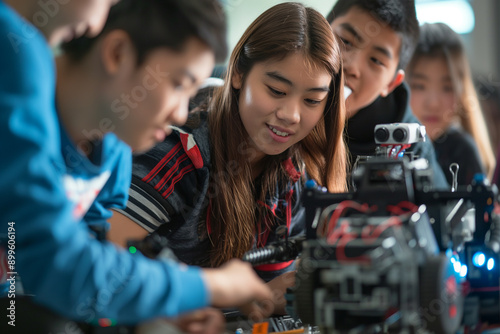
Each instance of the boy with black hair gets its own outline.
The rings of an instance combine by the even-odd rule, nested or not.
[[[404,81],[405,74],[403,70],[409,61],[418,40],[419,30],[414,0],[338,0],[327,17],[335,34],[343,41],[344,47],[343,53],[345,80],[345,85],[351,93],[346,100],[348,119],[346,131],[346,141],[354,163],[357,157],[373,155],[375,151],[374,130],[375,125],[386,123],[419,123],[409,108],[409,90]],[[427,137],[425,142],[413,144],[408,150],[420,157],[427,159],[434,174],[434,183],[436,188],[445,189],[448,185],[442,170],[437,162],[434,149],[430,141]]]
[[[2,235],[15,230],[15,266],[8,271],[19,273],[26,291],[34,296],[34,301],[68,318],[89,322],[108,317],[122,324],[135,324],[152,318],[177,316],[181,313],[211,305],[222,307],[237,306],[252,300],[272,299],[272,293],[257,277],[250,266],[236,260],[219,269],[200,269],[166,261],[149,260],[140,254],[130,254],[108,242],[102,242],[92,237],[87,223],[102,227],[109,215],[108,208],[125,206],[131,175],[131,149],[146,150],[165,137],[171,125],[181,125],[186,119],[188,101],[204,78],[209,75],[216,60],[224,59],[226,53],[225,22],[217,0],[124,0],[112,8],[103,33],[96,38],[83,38],[65,47],[67,54],[58,60],[57,109],[54,103],[55,80],[50,50],[35,28],[23,20],[18,12],[28,17],[37,9],[38,1],[33,0],[9,1],[9,7],[0,0],[0,41],[2,67],[0,78],[0,141],[6,143],[0,163],[0,188],[6,192],[0,201],[0,218],[3,228]],[[90,30],[90,24],[69,28],[54,37],[54,30],[47,30],[46,39],[55,43]],[[85,2],[102,5],[100,0],[72,2],[60,7],[60,12],[83,15],[79,5]],[[9,34],[24,35],[28,26],[34,35],[12,48]],[[102,27],[106,15],[101,14],[103,22],[95,25],[94,36]],[[90,21],[95,21],[94,12],[84,12]],[[7,253],[4,243],[0,251]],[[262,312],[255,304],[255,312]]]

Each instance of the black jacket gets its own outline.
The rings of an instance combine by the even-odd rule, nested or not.
[[[452,184],[452,175],[449,171],[449,167],[451,163],[457,163],[459,167],[457,178],[458,185],[466,185],[470,184],[475,174],[480,173],[482,174],[486,173],[482,164],[478,149],[473,138],[461,128],[454,127],[450,127],[446,132],[434,141],[437,158],[446,176],[448,183]]]

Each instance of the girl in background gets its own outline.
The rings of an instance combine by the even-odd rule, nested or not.
[[[460,36],[449,27],[441,22],[433,24],[425,24],[420,27],[420,39],[416,49],[407,69],[407,76],[411,91],[411,98],[410,102],[413,112],[426,127],[427,133],[434,144],[439,162],[447,177],[448,182],[452,184],[452,175],[449,170],[450,164],[455,163],[459,164],[458,179],[458,185],[466,185],[470,183],[475,173],[485,173],[491,181],[495,160],[484,119],[471,77],[470,68]]]

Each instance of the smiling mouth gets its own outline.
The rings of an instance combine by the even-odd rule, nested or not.
[[[268,128],[274,133],[279,136],[284,137],[288,137],[290,134],[286,132],[283,132],[279,131],[273,127],[269,125],[268,124]]]

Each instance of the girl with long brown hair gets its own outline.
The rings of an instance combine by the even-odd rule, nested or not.
[[[460,36],[444,23],[423,24],[420,29],[420,39],[406,72],[411,91],[410,105],[415,115],[426,127],[427,133],[435,146],[438,160],[446,175],[449,183],[452,184],[452,175],[449,171],[450,164],[459,163],[458,178],[458,185],[469,185],[475,173],[485,173],[491,180],[495,166],[495,160],[486,125],[477,94],[474,87],[468,59],[466,55],[465,48]]]
[[[122,244],[128,239],[143,237],[148,233],[155,232],[167,237],[176,256],[183,262],[205,266],[218,266],[233,258],[238,258],[254,247],[262,247],[277,239],[275,231],[278,226],[287,226],[290,237],[305,232],[304,213],[299,202],[300,192],[306,178],[311,178],[331,192],[346,192],[346,152],[343,135],[345,116],[342,65],[339,44],[335,39],[328,23],[320,13],[299,3],[282,3],[271,8],[262,14],[249,26],[232,53],[228,66],[224,85],[216,90],[207,107],[191,114],[185,126],[173,129],[173,133],[152,150],[134,159],[133,181],[127,209],[114,215],[112,221],[111,240]],[[257,271],[266,281],[293,269],[292,262],[257,267]]]

